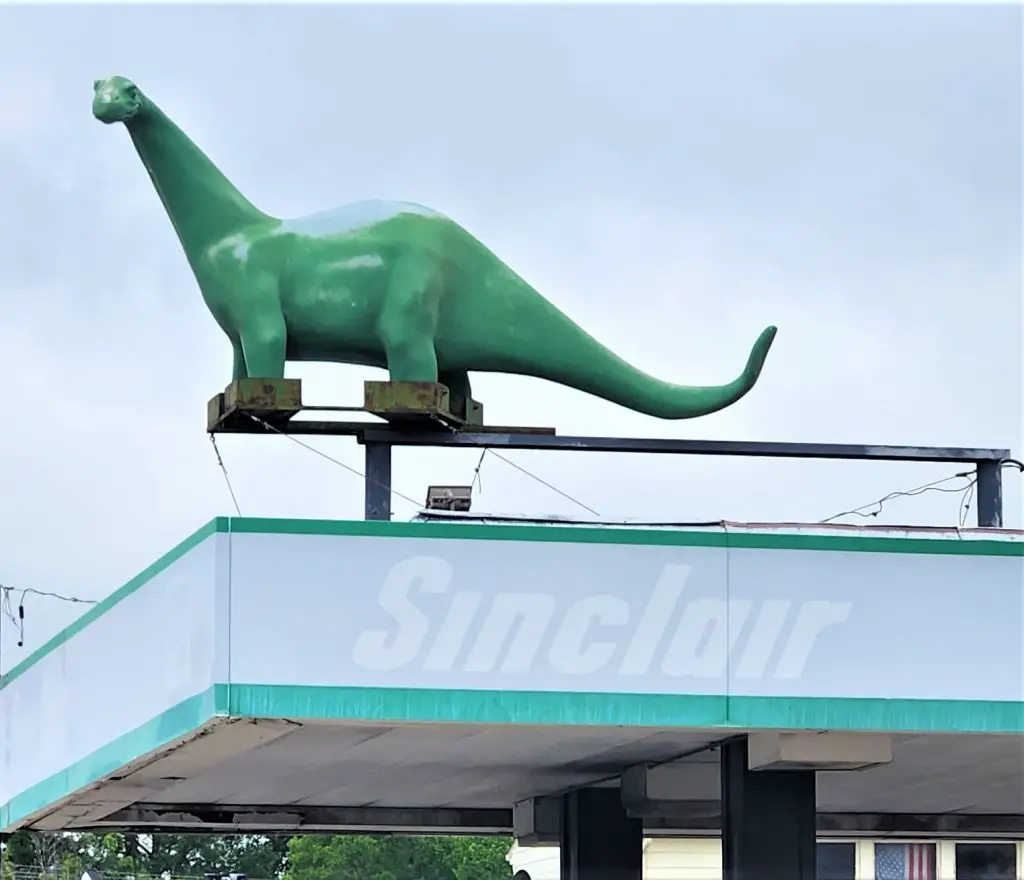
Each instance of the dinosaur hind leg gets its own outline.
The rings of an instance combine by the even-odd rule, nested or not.
[[[419,255],[408,255],[401,258],[392,271],[378,326],[378,332],[385,351],[387,366],[391,381],[420,382],[438,382],[438,368],[434,340],[437,324],[439,293],[435,266],[432,260]]]
[[[243,347],[240,339],[232,339],[233,358],[232,373],[232,381],[242,380],[248,378],[248,374]]]
[[[457,370],[439,372],[438,382],[446,386],[449,390],[449,408],[452,413],[465,418],[469,402],[472,398],[471,387],[468,372]]]

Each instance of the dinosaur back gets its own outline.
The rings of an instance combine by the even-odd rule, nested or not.
[[[318,238],[346,235],[375,226],[403,215],[414,215],[439,219],[445,219],[442,214],[424,206],[413,203],[384,200],[365,200],[351,203],[318,213],[299,218],[283,220],[278,230],[282,234],[293,234]]]

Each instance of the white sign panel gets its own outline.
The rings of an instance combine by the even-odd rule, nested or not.
[[[1006,700],[1022,699],[1021,558],[993,556],[504,540],[269,534],[232,534],[231,679],[241,683],[610,693]]]
[[[100,770],[137,747],[144,752],[161,744],[158,718],[172,724],[168,711],[212,687],[214,680],[215,636],[215,546],[220,538],[214,535],[186,552],[136,588],[131,584],[95,610],[100,613],[82,627],[72,625],[52,650],[45,649],[23,669],[14,668],[0,693],[0,807],[31,787],[43,785],[76,764],[86,776],[102,775]],[[146,724],[157,724],[153,731],[145,730]],[[65,785],[57,779],[54,791]]]

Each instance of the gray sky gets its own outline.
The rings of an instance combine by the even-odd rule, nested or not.
[[[0,362],[7,377],[0,449],[0,582],[91,597],[105,595],[231,503],[204,430],[206,400],[230,380],[231,348],[206,310],[162,207],[122,127],[102,127],[89,115],[94,78],[128,75],[182,127],[254,203],[278,216],[298,216],[369,196],[412,200],[446,212],[478,236],[538,289],[626,359],[667,380],[697,385],[733,379],[763,325],[781,328],[759,386],[733,409],[693,422],[660,422],[537,380],[477,375],[473,387],[493,423],[555,425],[564,433],[1010,447],[1022,454],[1022,13],[1019,6],[851,7],[266,7],[0,7]],[[511,452],[509,458],[606,515],[658,518],[813,521],[955,472],[951,467],[643,458]],[[245,515],[361,518],[362,481],[283,439],[227,437],[219,442]],[[578,514],[573,504],[498,460],[487,458],[476,510]],[[469,482],[478,452],[396,453],[394,487],[417,499],[430,482]],[[295,364],[312,402],[353,404],[376,370]],[[887,505],[879,523],[956,524],[959,497],[935,493]],[[27,647],[36,646],[81,609],[33,597],[27,601]],[[1007,525],[1022,525],[1021,479],[1007,470]],[[327,440],[319,447],[361,469],[361,451],[352,440]],[[5,621],[2,668],[23,658]],[[396,519],[415,512],[396,498]]]

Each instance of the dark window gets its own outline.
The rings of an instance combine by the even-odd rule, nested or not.
[[[956,880],[1017,880],[1016,865],[1016,846],[1012,844],[956,844]]]
[[[934,843],[879,843],[874,846],[875,858],[875,880],[935,880],[936,874],[937,851]]]
[[[856,856],[855,843],[818,843],[816,848],[817,880],[855,880],[856,876],[855,867]]]

